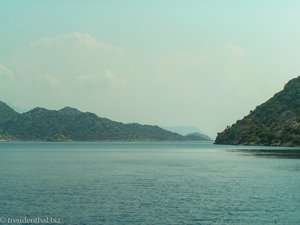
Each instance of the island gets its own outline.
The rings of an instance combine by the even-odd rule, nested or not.
[[[202,140],[199,138],[194,137],[193,139],[189,136],[186,137],[175,132],[168,131],[158,126],[150,125],[144,125],[137,123],[129,123],[127,124],[100,117],[93,113],[89,112],[82,112],[75,108],[68,107],[58,110],[50,110],[38,107],[24,113],[18,113],[5,103],[0,100],[0,141],[53,141],[57,142],[64,141],[181,141]]]

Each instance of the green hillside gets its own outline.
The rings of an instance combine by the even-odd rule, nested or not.
[[[1,101],[0,102],[0,123],[2,123],[6,121],[14,118],[18,116],[19,114],[16,112],[5,103]]]
[[[251,145],[262,145],[285,146],[300,146],[300,77],[291,80],[285,85],[283,90],[279,92],[266,102],[260,105],[248,115],[231,126],[229,126],[222,132],[218,134],[215,143],[218,144],[228,144]]]
[[[70,140],[77,141],[156,141],[179,141],[184,140],[184,136],[171,132],[167,131],[157,126],[145,125],[137,124],[139,123],[126,124],[99,117],[95,114],[88,112],[82,112],[74,108],[66,107],[60,110],[50,110],[42,108],[36,108],[28,112],[21,114],[16,113],[6,105],[7,107],[0,108],[0,114],[2,119],[0,125],[0,139],[32,140],[55,141],[66,141]]]

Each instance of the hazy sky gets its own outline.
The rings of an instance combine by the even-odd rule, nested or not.
[[[133,0],[75,0],[25,0],[0,0],[0,100],[26,109],[40,106],[52,109],[59,109],[66,105],[75,107],[81,110],[94,112],[100,116],[123,122],[135,122],[165,126],[195,126],[213,136],[227,126],[246,115],[251,110],[278,92],[288,80],[299,75],[300,67],[300,1],[296,0],[256,0],[247,1],[239,0],[224,1],[218,0],[153,0],[149,1]]]

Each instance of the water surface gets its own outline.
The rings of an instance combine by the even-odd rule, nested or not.
[[[2,142],[0,148],[0,218],[25,218],[46,217],[61,218],[63,224],[121,224],[300,224],[300,161],[298,156],[287,157],[284,150],[296,150],[282,148],[225,146],[217,145],[207,142],[188,142],[110,143],[18,143]],[[295,151],[291,153],[299,156],[299,152]]]

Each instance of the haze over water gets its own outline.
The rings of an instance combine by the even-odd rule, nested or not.
[[[0,143],[0,218],[18,218],[51,217],[60,218],[63,224],[163,224],[300,224],[299,210],[300,206],[300,171],[299,156],[288,157],[283,154],[265,154],[237,151],[239,149],[248,149],[250,147],[230,146],[220,146],[209,143],[194,142],[108,143]],[[264,147],[266,151],[274,148]],[[249,149],[260,149],[256,146]]]
[[[135,122],[163,126],[191,126],[196,127],[213,137],[227,126],[242,118],[258,105],[264,102],[282,89],[287,81],[299,75],[300,40],[300,1],[265,0],[261,1],[204,1],[192,0],[182,1],[166,0],[140,1],[136,0],[88,1],[80,0],[72,1],[0,0],[0,26],[3,31],[0,36],[0,100],[18,107],[22,111],[40,107],[57,110],[69,106],[95,113],[100,116],[127,123]]]

